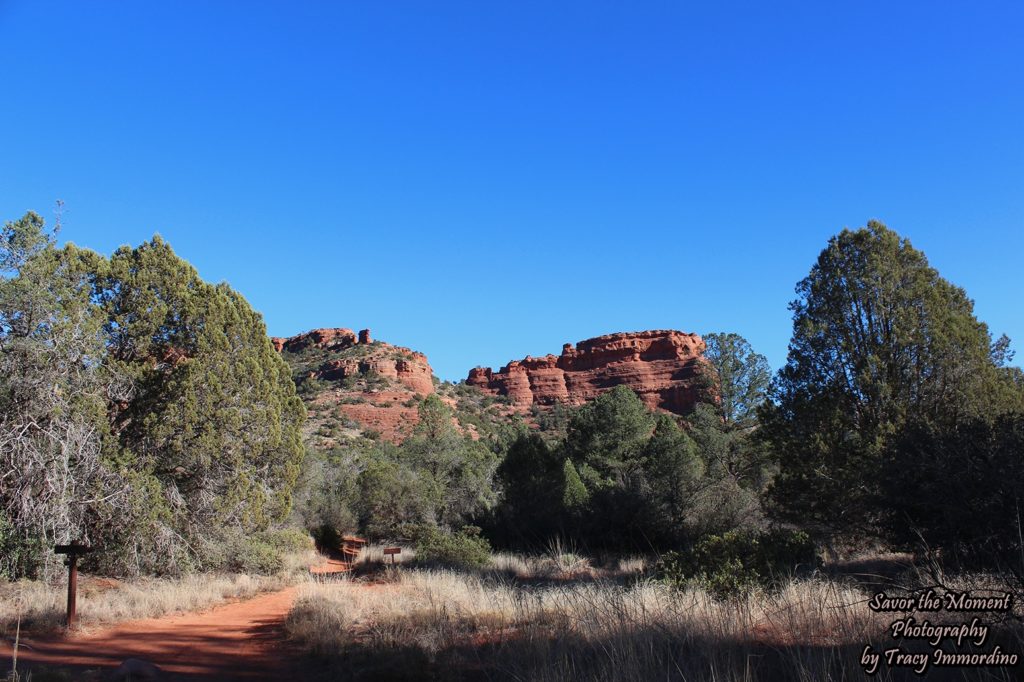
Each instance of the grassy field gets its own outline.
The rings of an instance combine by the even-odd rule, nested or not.
[[[529,558],[499,554],[485,570],[469,573],[446,570],[386,569],[374,578],[304,586],[288,621],[289,636],[311,654],[311,679],[394,680],[679,680],[724,682],[866,680],[859,659],[867,642],[877,649],[895,646],[887,628],[899,614],[873,612],[866,606],[871,593],[847,580],[822,577],[792,581],[776,592],[757,591],[741,598],[721,601],[698,589],[677,590],[643,577],[643,560],[624,561],[617,569],[592,570],[583,558],[567,573],[550,565],[551,557]],[[982,668],[930,669],[926,680],[1019,680],[1019,668]],[[1020,628],[1003,626],[984,649],[998,641],[1005,651],[1024,652]],[[881,670],[872,680],[918,679],[909,668]]]

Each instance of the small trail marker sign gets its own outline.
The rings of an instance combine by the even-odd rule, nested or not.
[[[382,549],[385,556],[390,555],[391,557],[391,563],[395,565],[396,558],[395,560],[396,555],[401,553],[401,547],[390,547]]]
[[[55,553],[67,555],[67,564],[69,569],[66,626],[71,629],[76,618],[77,604],[77,565],[78,557],[93,551],[92,547],[74,541],[69,545],[55,545],[54,549]]]

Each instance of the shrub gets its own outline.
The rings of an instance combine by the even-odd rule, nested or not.
[[[327,387],[325,383],[315,376],[310,376],[298,383],[297,391],[300,395],[309,396],[315,395],[321,392]]]
[[[43,563],[42,557],[44,550],[43,542],[38,538],[26,538],[18,534],[17,530],[0,509],[0,579],[12,580],[24,577],[32,578],[37,576],[38,569]]]
[[[296,542],[296,538],[277,532],[267,532],[249,536],[237,527],[223,530],[220,535],[206,538],[200,549],[203,569],[240,573],[270,575],[279,572],[284,566],[282,551],[287,551],[286,545]]]
[[[655,568],[656,573],[661,580],[677,587],[696,585],[721,598],[736,597],[747,593],[756,586],[770,588],[778,586],[782,578],[793,573],[799,567],[811,567],[817,564],[814,545],[806,534],[798,531],[776,530],[759,533],[735,530],[719,535],[708,535],[699,540],[689,552],[668,552],[662,556]]]
[[[268,545],[281,552],[299,552],[314,549],[314,539],[308,532],[295,528],[283,528],[276,530],[271,530],[264,533],[262,538]]]
[[[282,569],[284,565],[280,551],[262,539],[250,538],[248,541],[233,545],[231,554],[229,555],[226,567],[233,572],[262,574],[267,575],[276,573]]]
[[[453,566],[473,568],[486,566],[489,562],[491,548],[487,540],[480,536],[480,529],[475,526],[466,526],[456,533],[445,532],[435,528],[427,529],[422,532],[416,546],[417,561]]]

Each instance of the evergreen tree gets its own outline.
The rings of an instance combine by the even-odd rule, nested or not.
[[[571,460],[567,458],[564,461],[562,475],[563,479],[561,500],[563,508],[572,513],[580,513],[589,500],[589,494]]]
[[[435,508],[434,522],[452,527],[461,526],[474,514],[489,508],[494,502],[492,480],[497,464],[497,456],[482,442],[474,441],[467,435],[460,434],[456,427],[451,409],[436,395],[429,395],[421,401],[418,412],[419,419],[410,438],[403,442],[401,449],[403,459],[429,481]]]
[[[501,534],[516,544],[524,545],[543,546],[547,539],[559,533],[564,508],[562,496],[565,477],[564,466],[559,451],[548,446],[538,433],[522,435],[512,442],[496,472],[495,480],[501,496],[501,501],[496,511],[496,520]]]
[[[902,431],[911,418],[944,429],[971,417],[988,418],[1021,404],[1008,375],[992,359],[993,346],[986,326],[975,318],[972,303],[963,290],[944,280],[909,242],[874,220],[863,229],[845,230],[831,239],[807,277],[796,286],[798,297],[792,304],[793,331],[788,360],[774,386],[774,402],[762,410],[762,433],[781,468],[772,495],[780,515],[824,536],[855,532],[877,532],[887,508],[878,486],[886,448]]]
[[[765,401],[771,379],[771,371],[766,358],[755,352],[746,339],[736,333],[711,333],[703,337],[706,343],[705,357],[711,369],[711,384],[715,400],[707,402],[715,405],[726,430],[747,428],[756,424],[756,411]]]
[[[593,491],[623,483],[642,466],[645,446],[654,428],[654,417],[633,391],[620,385],[601,395],[580,409],[571,420],[564,446],[565,454],[570,458],[587,488]]]
[[[701,487],[705,467],[699,455],[696,443],[678,426],[672,416],[658,415],[655,430],[645,447],[644,458],[644,479],[642,491],[648,503],[649,511],[646,535],[654,542],[663,546],[673,546],[690,534],[694,525],[693,514]]]
[[[0,544],[10,545],[13,533],[21,547],[80,539],[103,545],[105,551],[89,558],[115,572],[159,572],[218,565],[214,545],[225,532],[239,536],[264,529],[286,515],[302,455],[300,428],[305,415],[286,365],[274,351],[260,316],[226,285],[209,286],[159,238],[134,249],[123,247],[110,260],[70,244],[58,250],[37,215],[6,225],[0,237],[0,365],[0,523],[5,529]],[[19,567],[0,566],[0,571],[24,573],[41,560],[19,561]]]
[[[288,366],[273,349],[260,316],[228,285],[209,285],[159,237],[136,248],[122,247],[112,256],[104,296],[112,365],[135,380],[136,394],[116,415],[115,426],[126,459],[158,478],[177,533],[195,547],[216,543],[220,529],[233,528],[248,532],[264,528],[288,514],[291,493],[302,461],[301,425],[305,417],[304,407],[295,393]]]

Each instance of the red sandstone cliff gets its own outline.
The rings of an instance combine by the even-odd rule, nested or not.
[[[610,334],[563,346],[562,354],[512,361],[498,372],[479,367],[470,371],[467,383],[495,395],[508,395],[519,408],[535,405],[550,405],[556,402],[579,405],[618,385],[625,385],[635,391],[648,406],[681,414],[690,410],[698,399],[698,375],[706,345],[698,335],[669,330],[654,330],[638,332]]]
[[[320,351],[324,361],[312,370],[310,375],[323,380],[342,380],[348,377],[360,377],[372,372],[381,377],[401,383],[414,392],[423,395],[433,393],[432,370],[425,355],[421,353],[382,342],[370,342],[370,330],[361,330],[358,335],[350,329],[340,328],[316,329],[285,339],[272,337],[272,342],[279,352],[300,353],[309,349]],[[343,352],[358,346],[364,347],[367,352],[360,354]],[[336,353],[343,353],[343,357],[331,358]]]
[[[425,354],[379,341],[372,341],[369,329],[357,333],[345,328],[328,328],[313,330],[288,338],[271,337],[271,341],[292,367],[297,384],[301,385],[313,378],[321,382],[318,388],[303,394],[310,413],[305,434],[310,440],[339,417],[357,423],[361,429],[378,431],[384,439],[399,443],[418,421],[417,399],[434,392],[431,368]]]

